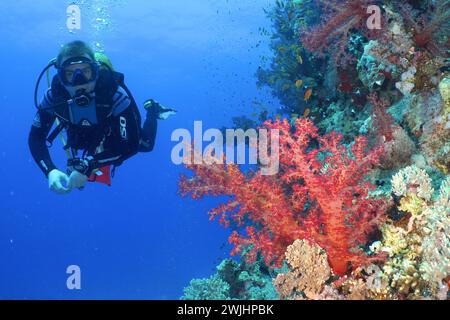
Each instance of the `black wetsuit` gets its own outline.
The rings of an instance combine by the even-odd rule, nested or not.
[[[124,84],[124,78],[122,74],[101,68],[95,89],[95,107],[96,119],[95,123],[73,123],[73,118],[68,103],[70,96],[56,75],[53,79],[51,89],[49,89],[40,104],[29,135],[29,148],[35,161],[46,176],[56,167],[50,156],[47,138],[51,129],[55,123],[55,119],[59,119],[67,133],[67,146],[71,151],[73,156],[77,156],[78,152],[83,152],[83,156],[92,156],[95,169],[109,165],[118,166],[125,160],[139,152],[150,152],[154,147],[157,125],[157,115],[152,111],[148,111],[144,126],[141,130],[141,117],[135,101],[130,92]]]

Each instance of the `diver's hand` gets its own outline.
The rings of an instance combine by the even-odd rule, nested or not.
[[[69,188],[72,189],[76,188],[80,189],[84,188],[85,183],[88,181],[88,177],[85,175],[75,170],[70,174],[68,185]]]
[[[68,185],[69,181],[69,177],[64,173],[56,169],[53,169],[48,175],[49,189],[56,193],[61,194],[65,194],[70,193],[71,189]]]

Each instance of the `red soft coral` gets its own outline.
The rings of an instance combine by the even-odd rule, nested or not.
[[[352,32],[359,31],[365,36],[372,37],[378,33],[368,29],[366,23],[370,15],[367,12],[368,7],[374,3],[370,0],[317,0],[324,13],[321,18],[324,22],[310,30],[301,32],[303,35],[301,40],[305,48],[310,51],[318,53],[319,56],[323,56],[327,52],[331,54],[336,64],[341,65],[356,60],[346,51],[349,38]]]
[[[234,197],[226,203],[220,205],[209,212],[211,220],[218,215],[221,223],[227,227],[233,222],[237,227],[244,226],[247,217],[255,224],[259,226],[258,231],[251,227],[246,228],[247,238],[235,232],[230,236],[229,242],[235,245],[232,254],[240,253],[245,245],[252,244],[254,248],[246,254],[251,263],[255,259],[258,251],[262,252],[267,265],[274,261],[279,264],[282,260],[282,256],[287,246],[296,239],[305,237],[304,230],[298,228],[296,220],[290,213],[291,209],[281,185],[275,176],[264,176],[259,172],[249,179],[234,164],[224,165],[193,165],[186,166],[195,172],[193,179],[182,176],[179,184],[182,195],[190,194],[192,198],[197,199],[205,195],[226,195]]]
[[[289,185],[293,187],[304,186],[302,193],[306,190],[310,205],[308,214],[303,222],[307,228],[310,238],[327,251],[332,269],[339,274],[345,274],[350,261],[353,268],[367,261],[367,257],[358,247],[366,242],[368,234],[375,229],[382,218],[386,203],[384,200],[370,198],[368,193],[374,186],[364,178],[376,163],[383,152],[382,147],[374,148],[371,152],[366,150],[367,142],[366,138],[361,136],[356,138],[351,148],[351,154],[346,146],[341,144],[342,135],[332,132],[324,136],[319,136],[312,122],[305,120],[297,120],[294,134],[289,134],[290,127],[287,121],[267,126],[282,127],[280,163],[285,165],[285,171],[282,175],[282,179]],[[306,146],[305,141],[309,144],[310,139],[317,140],[319,147],[310,151]],[[305,136],[304,131],[311,133]]]
[[[253,261],[256,257],[256,253],[260,251],[267,264],[280,266],[287,246],[297,239],[311,239],[327,251],[330,264],[336,274],[342,275],[349,271],[349,266],[354,268],[371,260],[359,247],[366,244],[368,235],[374,231],[383,218],[387,202],[383,199],[376,199],[369,196],[369,191],[374,186],[365,178],[383,151],[380,147],[370,151],[366,150],[367,140],[363,137],[357,137],[350,149],[341,144],[342,136],[336,133],[330,133],[324,136],[318,135],[316,126],[309,120],[297,118],[294,129],[287,120],[264,123],[266,128],[280,131],[280,173],[275,176],[263,176],[259,171],[251,177],[244,176],[235,165],[189,165],[196,175],[190,179],[184,177],[180,182],[180,189],[183,195],[190,194],[195,198],[209,194],[217,195],[221,194],[233,196],[232,200],[212,211],[213,216],[220,214],[222,222],[228,225],[232,221],[239,226],[246,224],[246,236],[234,230],[229,240],[235,246],[232,253],[238,253],[250,245],[251,249],[247,254]]]

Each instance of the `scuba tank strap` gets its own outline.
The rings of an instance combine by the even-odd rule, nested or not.
[[[114,76],[116,80],[120,87],[122,87],[133,103],[134,102],[136,105],[136,102],[131,92],[127,86],[125,85],[124,76],[122,73],[116,72],[115,72]]]
[[[49,148],[50,147],[52,146],[54,141],[59,134],[65,129],[66,125],[64,122],[60,122],[47,137],[46,140],[48,144]]]
[[[75,158],[77,157],[78,151],[67,144],[62,148],[66,151],[66,152],[68,156],[68,159]]]

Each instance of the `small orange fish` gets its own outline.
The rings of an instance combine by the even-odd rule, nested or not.
[[[306,109],[305,109],[303,117],[305,118],[309,116],[307,115],[309,115],[311,110],[308,108]]]
[[[312,94],[313,90],[312,89],[308,89],[305,93],[304,97],[304,101],[307,102],[310,98]]]
[[[301,79],[299,81],[298,79],[295,83],[295,85],[298,89],[299,88],[302,86],[303,82]]]

